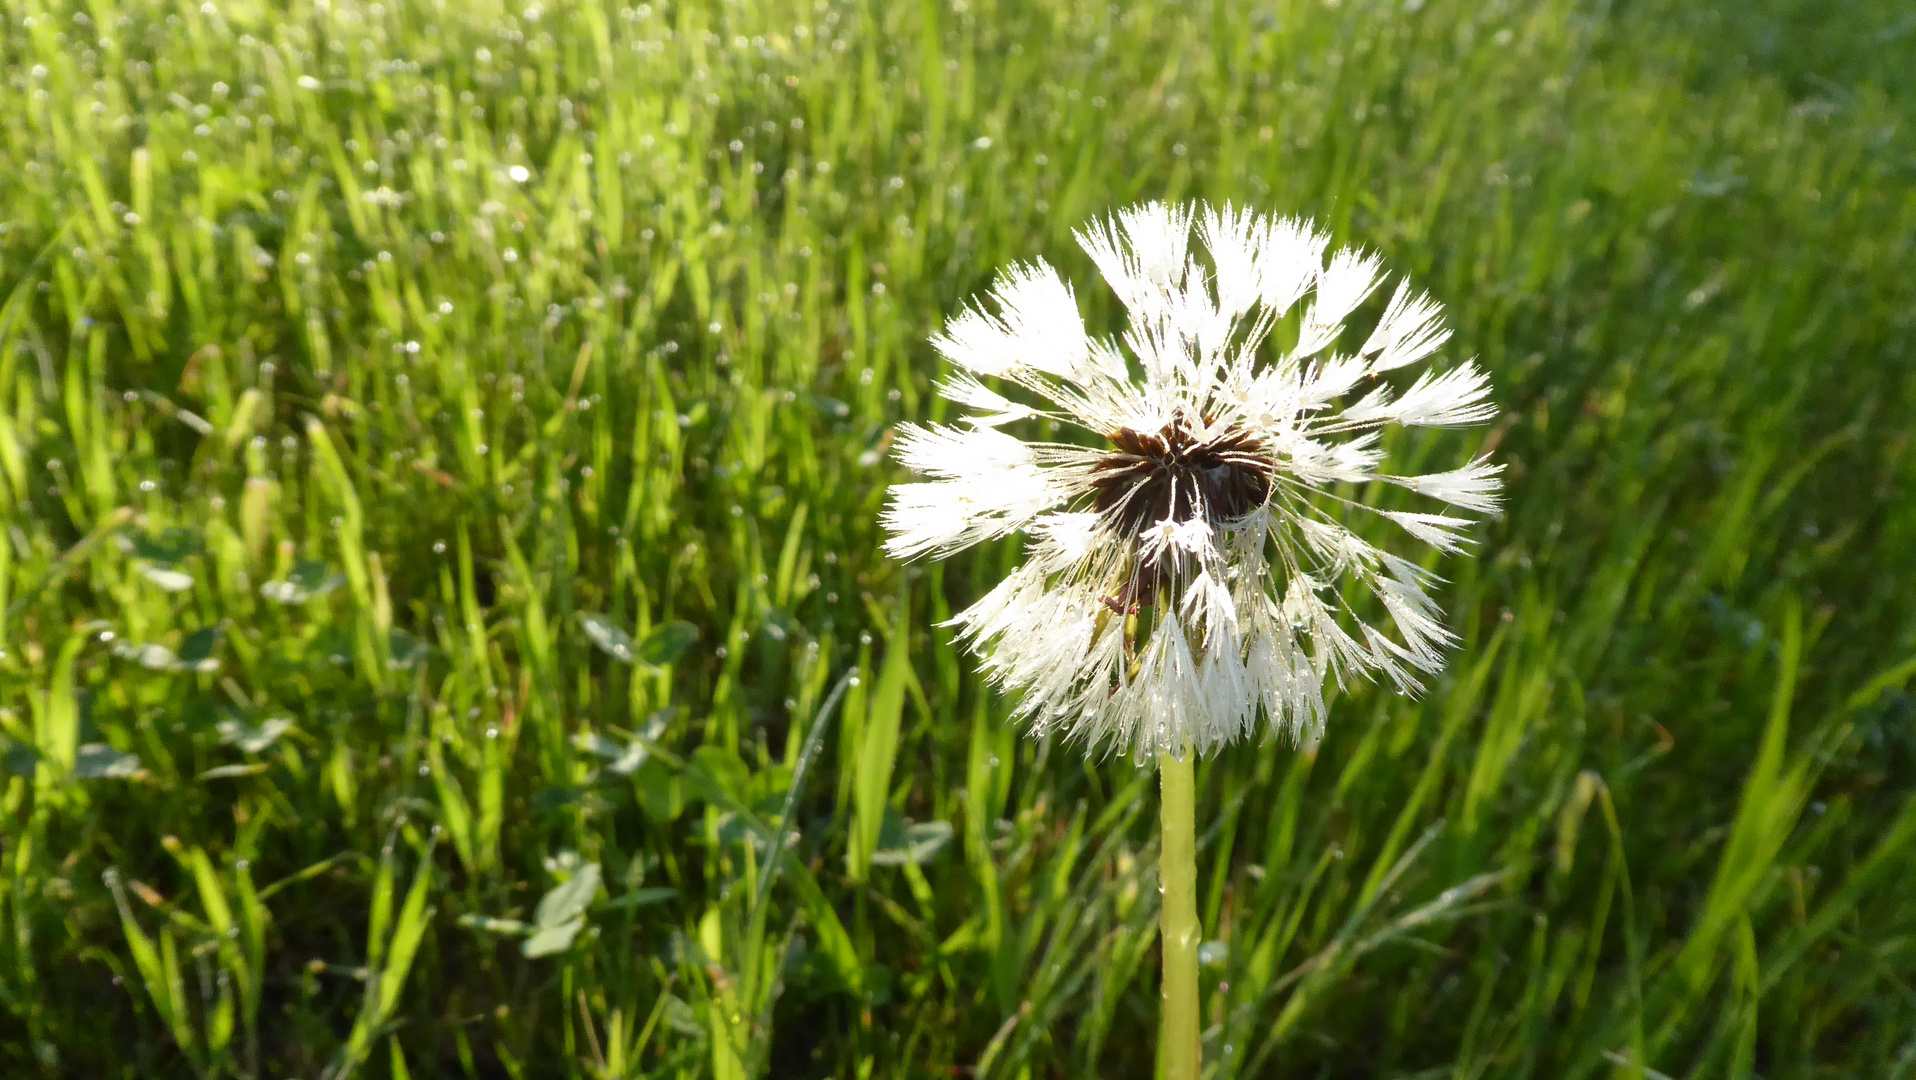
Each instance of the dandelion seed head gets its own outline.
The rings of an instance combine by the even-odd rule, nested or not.
[[[1420,476],[1386,471],[1384,428],[1478,425],[1494,416],[1487,375],[1469,362],[1400,379],[1386,374],[1429,360],[1449,340],[1437,301],[1399,281],[1358,346],[1346,324],[1388,280],[1377,254],[1333,246],[1310,222],[1238,209],[1141,204],[1080,229],[1079,242],[1129,315],[1114,339],[1088,334],[1069,283],[1044,261],[1008,267],[984,303],[965,306],[931,342],[955,370],[939,392],[968,413],[953,424],[902,427],[895,453],[921,480],[894,486],[881,518],[893,557],[942,556],[989,539],[1026,534],[1028,560],[952,621],[991,681],[1014,696],[1013,715],[1034,735],[1054,733],[1150,761],[1160,754],[1206,753],[1267,727],[1291,739],[1317,739],[1325,719],[1324,686],[1378,675],[1414,693],[1456,642],[1426,590],[1436,577],[1389,546],[1406,539],[1452,555],[1467,549],[1472,515],[1497,512],[1501,467],[1484,459]],[[1024,440],[1015,429],[1037,419],[1078,434],[1072,443]],[[1408,494],[1372,506],[1353,493],[1393,490]]]

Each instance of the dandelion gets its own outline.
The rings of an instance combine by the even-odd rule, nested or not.
[[[1352,527],[1367,513],[1446,554],[1463,550],[1469,515],[1496,511],[1501,467],[1480,459],[1450,471],[1400,476],[1385,470],[1381,428],[1474,425],[1493,416],[1485,373],[1468,362],[1395,388],[1382,376],[1426,359],[1448,339],[1436,301],[1399,284],[1372,332],[1349,354],[1338,352],[1346,318],[1380,285],[1380,260],[1351,249],[1327,253],[1328,239],[1303,221],[1145,204],[1081,231],[1078,238],[1130,311],[1130,324],[1117,343],[1087,335],[1070,288],[1047,264],[1013,267],[995,285],[996,314],[967,308],[933,342],[958,371],[939,389],[971,413],[956,425],[904,426],[897,444],[901,461],[930,480],[895,486],[883,515],[892,556],[945,555],[980,541],[1022,532],[1034,542],[1026,563],[954,621],[994,682],[1018,696],[1013,714],[1038,735],[1054,732],[1150,758],[1208,752],[1255,732],[1260,716],[1288,737],[1314,739],[1323,731],[1323,685],[1376,673],[1413,692],[1453,642],[1425,588],[1436,579],[1416,563],[1367,540]],[[1083,431],[1105,445],[1023,441],[1004,429],[1023,420]],[[1376,509],[1357,496],[1372,485],[1395,485],[1446,509]],[[1260,363],[1275,330],[1298,306],[1295,345]],[[1350,580],[1373,598],[1394,635],[1353,609]],[[1211,267],[1192,257],[1188,242],[1194,219]],[[1033,405],[1001,393],[1027,391]]]
[[[1486,374],[1470,362],[1405,378],[1448,341],[1438,302],[1400,282],[1361,342],[1345,322],[1382,284],[1381,260],[1356,249],[1336,249],[1308,222],[1233,209],[1181,208],[1151,202],[1081,229],[1077,238],[1128,311],[1128,325],[1115,341],[1087,334],[1070,287],[1043,261],[1010,267],[991,291],[996,311],[968,306],[932,342],[955,370],[939,391],[968,412],[956,425],[905,426],[897,456],[927,480],[895,486],[882,516],[893,557],[942,556],[983,541],[1021,533],[1029,542],[1027,561],[953,621],[991,682],[1014,695],[1013,716],[1035,735],[1055,734],[1158,764],[1162,777],[1166,1076],[1196,1077],[1197,1043],[1192,760],[1260,729],[1312,741],[1324,730],[1324,685],[1378,675],[1413,693],[1456,641],[1426,589],[1437,579],[1379,534],[1405,537],[1448,554],[1464,550],[1471,516],[1497,511],[1501,467],[1480,458],[1448,471],[1402,476],[1386,469],[1383,428],[1478,425],[1494,415]],[[1078,441],[1029,441],[1008,433],[1014,424],[1082,434]],[[1364,498],[1393,487],[1411,494],[1380,507]],[[1194,230],[1207,260],[1191,250]]]

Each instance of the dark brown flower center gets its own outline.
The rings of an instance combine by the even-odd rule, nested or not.
[[[1110,515],[1120,536],[1134,537],[1163,520],[1184,521],[1200,517],[1216,525],[1242,516],[1262,505],[1270,491],[1273,466],[1254,434],[1236,425],[1201,441],[1179,418],[1155,433],[1142,433],[1126,427],[1109,435],[1114,448],[1096,463],[1092,480],[1095,511]]]

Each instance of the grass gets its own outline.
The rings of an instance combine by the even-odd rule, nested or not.
[[[1446,605],[1465,642],[1449,675],[1420,701],[1367,687],[1340,696],[1320,747],[1238,746],[1198,770],[1206,1058],[1221,1077],[1916,1077],[1916,702],[1915,542],[1916,120],[1908,11],[1889,0],[1077,3],[570,4],[8,0],[0,17],[0,757],[0,1074],[85,1077],[1144,1076],[1151,1070],[1157,954],[1151,774],[1017,736],[937,622],[1017,559],[1002,545],[939,566],[899,567],[875,554],[891,424],[940,414],[927,334],[1006,261],[1044,254],[1077,280],[1094,326],[1116,319],[1068,235],[1087,216],[1142,197],[1229,199],[1313,216],[1428,286],[1496,382],[1503,419],[1470,436],[1510,465],[1510,508],[1473,559],[1446,561]]]

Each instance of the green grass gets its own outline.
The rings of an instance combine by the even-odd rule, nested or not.
[[[1198,771],[1207,1059],[1221,1077],[1916,1077],[1916,618],[1916,277],[1916,23],[1893,0],[1072,3],[497,5],[481,0],[4,3],[0,19],[0,1075],[98,1077],[1148,1076],[1153,1055],[1156,954],[1152,776],[1018,736],[936,621],[975,597],[1018,556],[1000,545],[937,566],[899,567],[875,553],[891,424],[940,414],[927,335],[1006,261],[1044,254],[1077,280],[1094,326],[1118,317],[1068,233],[1088,216],[1141,197],[1228,199],[1315,217],[1428,286],[1496,382],[1502,420],[1430,451],[1490,445],[1510,469],[1509,514],[1484,531],[1480,558],[1444,562],[1446,607],[1466,643],[1424,700],[1364,688],[1338,698],[1322,746],[1240,745]]]

